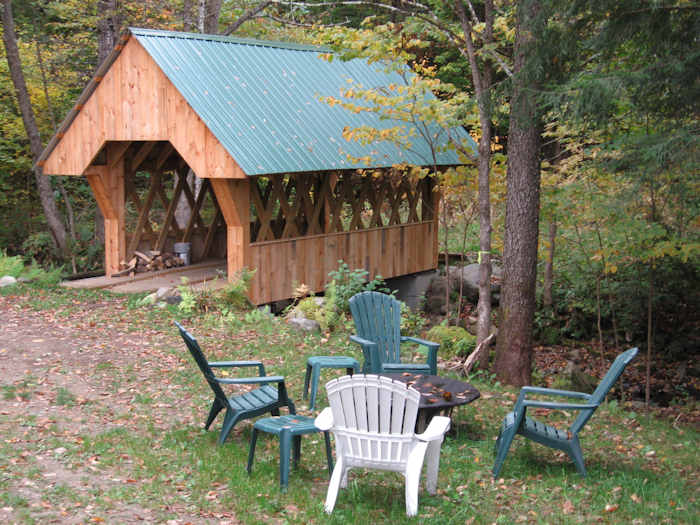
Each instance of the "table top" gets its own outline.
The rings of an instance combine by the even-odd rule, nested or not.
[[[480,392],[474,387],[468,383],[446,377],[429,375],[407,373],[380,374],[406,383],[422,394],[418,409],[445,409],[470,403],[480,397]]]

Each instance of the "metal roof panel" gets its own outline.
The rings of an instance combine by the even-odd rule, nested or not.
[[[418,165],[433,165],[429,144],[416,140],[410,151],[387,142],[379,142],[369,145],[346,141],[342,136],[343,127],[369,125],[382,130],[397,125],[397,121],[381,120],[377,114],[366,112],[354,113],[338,105],[332,107],[319,99],[328,96],[341,97],[340,90],[348,86],[348,78],[361,83],[365,87],[379,87],[403,83],[400,75],[383,71],[361,59],[327,61],[319,56],[329,51],[319,47],[177,32],[131,29],[133,34],[225,148],[248,175],[276,173],[383,167],[403,162]],[[457,165],[462,163],[454,150],[438,153],[438,165]],[[355,158],[371,156],[374,160],[369,164],[351,162],[347,155]],[[468,139],[476,155],[476,146],[462,128],[454,132]]]

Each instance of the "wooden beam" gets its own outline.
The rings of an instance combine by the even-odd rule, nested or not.
[[[150,210],[158,188],[160,185],[160,173],[155,173],[151,175],[151,182],[148,193],[139,214],[138,220],[126,253],[129,257],[137,249],[143,232],[144,226],[149,216]]]
[[[91,166],[86,170],[85,175],[89,183],[99,207],[102,213],[104,218],[117,219],[117,213],[113,206],[108,190],[105,185],[105,181],[109,170],[108,166]]]
[[[92,189],[104,217],[105,235],[105,274],[109,276],[120,272],[120,263],[125,260],[126,250],[125,211],[125,173],[123,156],[112,163],[108,162],[119,156],[119,147],[115,144],[108,146],[107,152],[108,166],[91,166],[84,173]]]
[[[137,153],[131,158],[130,165],[130,171],[136,172],[139,167],[157,143],[154,141],[150,141],[144,143],[139,149]]]
[[[182,242],[187,242],[190,240],[194,227],[195,222],[199,222],[203,225],[199,212],[206,196],[206,194],[210,187],[210,179],[203,179],[199,194],[198,195],[194,205],[191,210],[190,219],[184,233]]]
[[[178,176],[178,180],[171,200],[167,210],[166,216],[159,235],[155,248],[156,251],[162,251],[166,242],[168,233],[170,230],[174,222],[175,211],[181,194],[186,181],[186,177]],[[175,224],[174,227],[178,227]]]
[[[133,142],[130,141],[122,141],[113,143],[109,149],[109,153],[108,164],[112,167],[114,166],[123,159],[124,155]]]
[[[234,280],[237,273],[250,265],[250,206],[251,184],[257,184],[246,179],[210,179],[218,204],[227,226],[227,262],[228,278],[230,282]],[[261,280],[270,276],[260,276]]]
[[[160,170],[171,155],[174,151],[174,149],[170,142],[166,142],[156,161],[155,168],[156,170]]]

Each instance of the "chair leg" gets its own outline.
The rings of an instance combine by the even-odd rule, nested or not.
[[[341,478],[346,477],[347,473],[345,471],[345,462],[343,457],[339,456],[337,459],[336,464],[330,479],[326,500],[324,506],[326,513],[331,514],[334,508],[341,482]]]
[[[416,516],[418,509],[418,496],[420,477],[423,464],[424,455],[426,450],[426,443],[417,445],[411,452],[408,459],[405,474],[405,503],[407,516]]]
[[[495,447],[496,449],[496,456],[494,466],[492,471],[494,480],[496,479],[500,473],[504,461],[507,455],[513,439],[518,429],[513,425],[501,431],[497,439]]]
[[[324,435],[326,451],[327,459],[328,466],[329,476],[330,477],[333,470],[333,466],[332,453],[330,441],[329,432],[324,430]]]
[[[309,410],[314,410],[320,376],[320,366],[316,365],[312,367],[311,390],[309,401]]]
[[[586,471],[582,452],[579,441],[577,435],[570,442],[570,448],[567,452],[575,464],[578,471],[582,477],[586,477]]]
[[[293,446],[293,465],[294,469],[298,468],[298,464],[300,459],[301,451],[301,436],[297,435],[292,438]]]
[[[208,416],[205,425],[205,430],[208,430],[210,426],[215,419],[219,413],[224,407],[224,404],[216,397],[212,405]]]
[[[442,440],[442,439],[429,442],[426,454],[426,488],[429,494],[434,495],[437,490],[437,484]]]
[[[282,492],[286,492],[288,487],[289,470],[290,464],[291,434],[289,430],[283,428],[280,433],[280,485]]]
[[[218,441],[218,445],[223,445],[228,436],[235,424],[239,420],[238,416],[231,416],[231,412],[227,410],[221,432]]]
[[[256,445],[258,430],[255,428],[253,428],[251,438],[247,468],[246,469],[249,475],[251,472],[254,459]]]
[[[304,382],[303,395],[303,399],[307,399],[308,398],[309,384],[311,373],[311,367],[308,363],[306,366],[306,370]]]

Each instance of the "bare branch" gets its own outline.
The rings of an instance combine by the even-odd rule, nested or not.
[[[235,32],[241,25],[250,20],[257,17],[257,15],[274,2],[267,0],[262,2],[253,8],[249,9],[245,12],[234,22],[230,26],[224,30],[223,35],[229,35]]]

